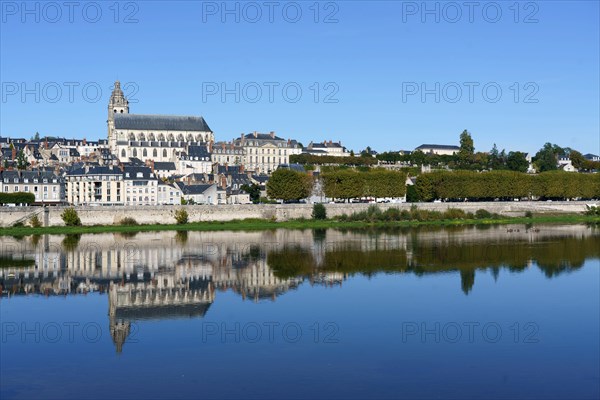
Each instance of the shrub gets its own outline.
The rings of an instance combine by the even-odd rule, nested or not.
[[[175,211],[174,216],[177,223],[178,224],[182,225],[183,224],[187,224],[189,221],[188,217],[189,219],[188,212],[184,209],[180,209]]]
[[[600,207],[596,206],[587,206],[587,210],[585,211],[585,215],[592,216],[600,216]]]
[[[462,209],[448,208],[443,214],[444,219],[465,219],[466,215],[465,211],[461,210]]]
[[[478,219],[490,219],[492,216],[492,214],[488,211],[484,209],[478,209],[475,213],[475,217]]]
[[[81,226],[82,224],[77,212],[74,208],[71,207],[66,209],[62,212],[61,217],[66,226]]]
[[[121,219],[119,224],[121,225],[130,226],[134,226],[138,225],[138,223],[134,218],[130,217],[126,217],[122,219]]]
[[[532,218],[533,216],[532,212],[530,211],[526,211],[525,213],[525,217],[528,218]]]
[[[42,226],[42,224],[37,214],[34,214],[29,220],[30,225],[34,228],[38,228]]]
[[[312,218],[316,220],[323,220],[327,219],[327,215],[325,206],[322,204],[318,203],[313,205]]]

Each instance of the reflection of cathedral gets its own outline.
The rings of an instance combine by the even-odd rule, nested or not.
[[[190,232],[184,235],[173,232],[149,232],[127,237],[117,234],[30,237],[23,239],[0,237],[0,295],[5,296],[34,294],[59,295],[93,292],[108,293],[110,331],[117,350],[121,351],[135,321],[204,316],[215,299],[215,292],[229,290],[253,301],[272,300],[302,284],[307,279],[312,285],[339,286],[350,275],[358,273],[368,275],[380,272],[409,273],[418,275],[452,272],[460,276],[460,287],[467,294],[473,289],[476,271],[490,269],[496,278],[501,267],[519,272],[535,264],[549,277],[580,267],[587,257],[600,257],[600,236],[596,230],[584,226],[546,227],[543,232],[522,230],[508,234],[506,227],[482,229],[465,228],[460,231],[434,230],[383,233],[378,235],[333,231],[299,231],[225,232]]]
[[[171,319],[181,317],[203,317],[214,300],[214,291],[210,279],[200,272],[187,277],[181,277],[176,267],[175,271],[167,271],[156,274],[149,280],[138,280],[115,282],[109,282],[109,318],[110,332],[118,352],[121,352],[124,343],[129,334],[131,321],[153,319]]]

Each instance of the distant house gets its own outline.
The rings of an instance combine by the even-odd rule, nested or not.
[[[311,141],[307,147],[302,149],[302,153],[320,156],[324,155],[331,156],[349,156],[350,154],[346,149],[346,148],[342,146],[341,142],[334,142],[330,140],[318,143],[314,143]]]
[[[567,156],[560,156],[558,160],[558,166],[557,164],[558,169],[568,172],[577,172],[577,170],[572,164],[571,159]]]
[[[186,201],[191,201],[196,204],[210,204],[214,205],[218,204],[217,188],[217,184],[207,184],[187,185],[181,182],[176,183],[178,188],[182,191],[182,196]]]
[[[150,167],[159,178],[168,178],[177,173],[177,169],[174,162],[160,162],[148,161]]]
[[[278,166],[277,169],[289,169],[298,172],[306,172],[304,166],[303,166],[300,164],[282,164]]]
[[[180,188],[174,185],[169,184],[159,181],[157,191],[158,189],[158,205],[174,205],[181,204],[181,198],[183,194]]]
[[[600,162],[600,156],[593,154],[589,153],[582,156],[587,160],[596,162]]]
[[[57,204],[65,201],[65,188],[64,179],[51,171],[40,170],[24,171],[19,171],[11,170],[0,172],[0,178],[2,183],[0,186],[0,193],[14,193],[18,192],[33,193],[35,197],[35,203],[46,204]]]
[[[428,144],[422,144],[415,149],[415,151],[420,151],[426,154],[447,155],[452,155],[456,154],[460,150],[459,146],[448,145]]]

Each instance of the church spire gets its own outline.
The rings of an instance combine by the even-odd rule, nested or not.
[[[121,88],[120,81],[118,80],[114,83],[114,87],[109,100],[108,109],[108,118],[107,122],[108,128],[108,135],[109,147],[112,153],[116,150],[116,134],[114,131],[114,114],[129,114],[129,103],[123,92]]]

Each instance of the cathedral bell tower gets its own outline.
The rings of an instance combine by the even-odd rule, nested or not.
[[[125,97],[120,85],[120,81],[117,80],[114,85],[114,88],[111,95],[108,106],[108,118],[107,122],[108,128],[108,142],[111,153],[116,153],[116,146],[117,140],[116,133],[114,130],[114,114],[129,114],[129,108],[128,101]]]

